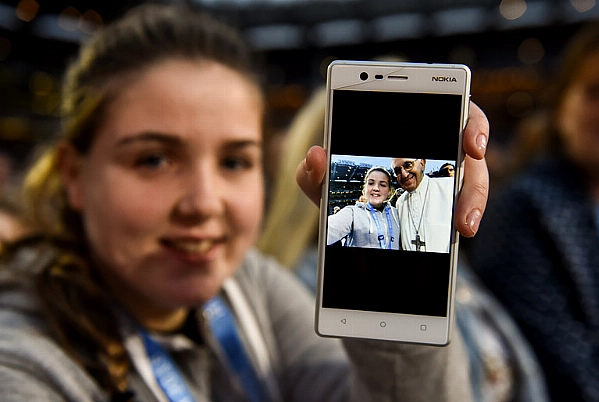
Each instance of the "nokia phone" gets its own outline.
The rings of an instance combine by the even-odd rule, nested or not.
[[[471,73],[466,65],[387,62],[333,61],[327,70],[327,103],[324,146],[327,152],[327,171],[322,189],[317,283],[316,330],[320,336],[364,338],[447,346],[451,339],[459,237],[453,223],[453,211],[461,185],[463,165],[462,136],[468,114]],[[370,190],[378,185],[366,175],[373,168],[379,168],[378,178],[389,176],[391,189]],[[384,204],[380,202],[381,193],[385,198]]]

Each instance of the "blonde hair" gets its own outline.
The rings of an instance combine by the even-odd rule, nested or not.
[[[266,216],[262,234],[257,244],[261,251],[274,257],[286,267],[294,267],[310,243],[314,243],[317,233],[319,213],[318,207],[301,191],[295,180],[296,168],[312,145],[318,145],[322,146],[324,137],[324,125],[326,101],[326,91],[322,88],[315,91],[309,100],[300,110],[290,125],[287,135],[287,139],[281,159],[281,165],[276,178]]]

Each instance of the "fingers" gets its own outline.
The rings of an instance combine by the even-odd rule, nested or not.
[[[456,207],[455,225],[460,234],[466,237],[473,237],[478,230],[487,203],[489,187],[489,178],[487,165],[484,159],[489,137],[489,123],[483,111],[474,103],[470,101],[468,122],[464,131],[463,146],[466,155],[464,159],[464,181]]]
[[[464,175],[463,184],[456,207],[455,214],[455,225],[460,234],[466,237],[471,237],[475,235],[478,230],[487,202],[489,185],[489,178],[487,166],[485,159],[475,159],[467,155],[464,160]]]
[[[479,160],[484,158],[489,138],[489,123],[483,111],[474,103],[470,102],[468,121],[464,131],[463,142],[463,146],[464,150],[471,158]]]
[[[320,204],[321,188],[326,169],[326,154],[323,148],[317,146],[313,146],[308,151],[305,158],[298,166],[296,173],[296,179],[299,186],[304,192],[317,206]]]

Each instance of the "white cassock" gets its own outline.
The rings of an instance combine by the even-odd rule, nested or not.
[[[398,199],[396,205],[400,219],[401,249],[406,250],[436,252],[449,252],[451,229],[451,215],[453,206],[454,177],[430,178],[426,174],[417,189],[410,193],[406,191]]]

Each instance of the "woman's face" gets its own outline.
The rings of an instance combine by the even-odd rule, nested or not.
[[[257,88],[238,73],[219,64],[207,62],[167,61],[152,67],[124,87],[110,104],[88,155],[80,158],[66,179],[70,205],[81,212],[92,250],[104,277],[119,299],[134,309],[171,309],[202,304],[218,292],[224,280],[234,272],[257,237],[263,211],[262,140],[261,126],[262,104]]]
[[[590,171],[597,172],[599,168],[599,50],[588,57],[579,67],[577,74],[572,80],[571,84],[564,96],[558,114],[558,125],[566,148],[570,155]]]
[[[367,177],[364,194],[370,204],[375,208],[381,208],[389,196],[390,192],[390,185],[388,176],[382,172],[374,170]]]

